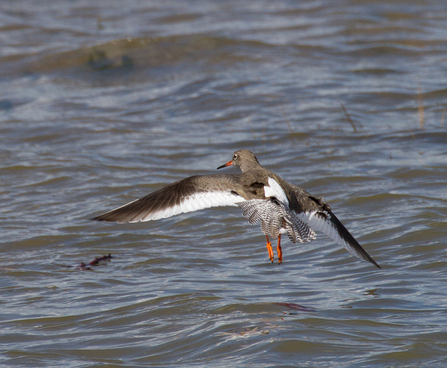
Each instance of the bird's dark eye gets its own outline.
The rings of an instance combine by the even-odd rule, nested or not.
[[[234,153],[233,160],[237,160],[238,156],[239,155],[235,154]]]

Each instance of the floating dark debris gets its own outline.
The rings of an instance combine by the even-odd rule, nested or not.
[[[83,262],[77,266],[75,266],[75,269],[80,270],[91,270],[92,265],[93,266],[97,266],[100,262],[104,261],[108,261],[113,258],[110,252],[108,255],[104,255],[100,257],[95,257],[95,259],[88,263],[87,264]],[[72,267],[74,266],[66,265],[61,265],[64,267]]]
[[[102,261],[106,261],[112,259],[111,253],[107,254],[109,255],[105,255],[100,257],[95,257],[95,259],[87,264],[86,265],[83,261],[78,267],[77,265],[76,269],[81,270],[90,270],[91,268],[91,266],[95,266],[99,264]]]

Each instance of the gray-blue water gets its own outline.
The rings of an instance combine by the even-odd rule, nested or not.
[[[0,366],[11,367],[445,367],[447,363],[447,188],[447,9],[444,1],[224,1],[24,1],[3,1],[0,5],[0,168],[1,175],[0,312]],[[264,237],[258,226],[250,226],[237,208],[216,208],[149,223],[119,225],[90,222],[88,218],[136,199],[169,183],[191,175],[212,173],[241,147],[254,151],[264,166],[330,202],[335,213],[384,270],[359,261],[321,233],[312,243],[296,244],[283,241],[284,265],[270,264]],[[86,272],[75,266],[111,252],[113,259]]]

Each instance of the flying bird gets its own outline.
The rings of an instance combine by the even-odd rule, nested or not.
[[[303,189],[286,181],[276,174],[261,166],[255,155],[250,150],[237,150],[233,155],[231,160],[216,169],[220,169],[230,166],[237,166],[242,172],[237,174],[221,174],[192,176],[170,184],[141,198],[91,219],[93,220],[122,223],[143,222],[165,218],[180,214],[218,206],[237,206],[242,209],[244,217],[252,224],[261,223],[261,229],[265,236],[270,260],[274,262],[274,255],[270,238],[277,239],[277,254],[279,265],[284,260],[281,245],[281,235],[286,234],[293,243],[310,241],[316,238],[316,231],[322,231],[338,244],[344,246],[349,253],[372,264],[378,268],[381,268],[369,255],[333,213],[330,206],[320,198],[314,197]]]

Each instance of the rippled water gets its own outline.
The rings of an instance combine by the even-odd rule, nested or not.
[[[446,207],[447,161],[446,84],[447,56],[446,9],[443,1],[383,1],[373,2],[339,0],[331,2],[311,1],[226,1],[102,2],[3,1],[0,7],[0,89],[1,241],[0,266],[1,280],[0,365],[15,367],[209,367],[443,367],[447,364]],[[284,241],[284,265],[270,264],[261,230],[245,222],[237,208],[217,208],[150,223],[125,225],[93,223],[87,219],[189,175],[212,173],[240,147],[254,151],[263,165],[330,202],[334,211],[383,269],[379,270],[354,258],[321,233],[315,242],[297,245]],[[113,259],[86,272],[75,266],[111,252]]]

